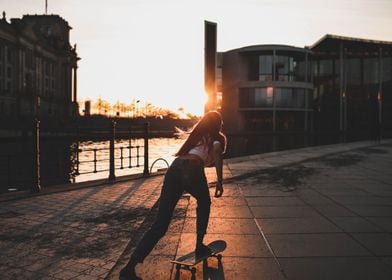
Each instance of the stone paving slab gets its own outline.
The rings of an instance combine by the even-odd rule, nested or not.
[[[249,206],[255,218],[265,218],[263,219],[272,218],[293,218],[306,217],[319,216],[318,212],[311,207],[306,205],[304,206]]]
[[[316,257],[327,256],[331,257],[354,256],[371,256],[371,253],[352,238],[346,234],[342,233],[313,233],[309,234],[266,234],[266,237],[275,253],[277,257]]]
[[[341,230],[331,222],[327,219],[320,215],[316,216],[309,217],[302,217],[280,218],[274,218],[256,219],[262,230],[265,234],[274,234],[299,233],[328,233],[341,232]]]
[[[330,220],[345,232],[349,232],[353,233],[358,232],[364,233],[369,232],[380,232],[384,230],[382,228],[377,226],[376,223],[372,222],[370,219],[366,219],[362,217],[330,217]]]
[[[378,259],[373,257],[354,257],[329,257],[295,258],[278,258],[284,270],[289,276],[289,280],[304,280],[308,279],[329,280],[333,279],[356,280],[385,280],[390,279],[390,269]]]
[[[259,234],[258,229],[253,219],[239,218],[227,218],[223,219],[219,217],[217,218],[210,218],[208,228],[208,232],[212,234],[225,234],[229,233],[234,235],[249,234]],[[196,218],[187,218],[185,222],[184,227],[182,231],[184,233],[194,233],[196,228]]]
[[[378,256],[392,256],[392,235],[389,233],[381,232],[379,233],[353,233],[352,236],[360,243],[375,255]]]

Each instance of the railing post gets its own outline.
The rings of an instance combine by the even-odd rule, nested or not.
[[[7,157],[7,187],[9,188],[11,185],[11,157],[9,154]]]
[[[109,152],[110,160],[109,158],[110,163],[109,170],[109,180],[114,180],[115,178],[115,152],[114,148],[115,134],[115,130],[116,122],[113,120],[112,119],[111,126],[111,132]]]
[[[149,123],[147,122],[145,123],[144,124],[144,168],[143,175],[148,176],[149,174],[149,149],[148,145],[149,143]]]
[[[33,183],[31,191],[33,193],[37,193],[41,191],[41,185],[40,158],[40,122],[37,118],[34,120],[32,136],[33,148]]]

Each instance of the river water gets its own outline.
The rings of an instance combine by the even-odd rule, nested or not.
[[[100,171],[109,169],[109,141],[85,141],[79,143],[79,163],[80,161],[79,170],[80,175],[75,176],[74,182],[80,182],[99,179],[108,178],[109,174],[109,171]],[[115,142],[115,173],[116,177],[120,176],[143,173],[144,167],[144,139],[131,139],[129,140],[119,140]],[[155,138],[149,139],[149,171],[154,172],[160,169],[167,168],[170,163],[174,160],[174,154],[185,140],[172,137],[174,138]],[[96,168],[99,172],[94,173],[94,153],[93,149],[98,149],[96,156],[97,159]],[[129,147],[133,147],[131,150],[131,160],[129,157]],[[139,160],[137,157],[137,149],[139,149]],[[122,149],[122,159],[121,161],[121,147]]]

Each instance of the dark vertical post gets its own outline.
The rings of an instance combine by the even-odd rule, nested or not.
[[[37,117],[34,121],[33,128],[32,138],[33,146],[33,183],[31,191],[33,193],[37,193],[41,191],[41,181],[40,174],[41,176],[40,167],[40,122]]]
[[[7,157],[7,186],[9,187],[11,184],[11,173],[12,175],[11,170],[11,157],[9,154]]]
[[[109,160],[110,164],[109,169],[109,180],[114,180],[115,178],[115,153],[114,148],[115,134],[115,130],[116,122],[113,120],[112,119],[111,126],[111,132],[109,152],[110,159]]]
[[[131,155],[132,147],[132,139],[131,141],[132,133],[132,128],[130,125],[129,132],[129,168],[133,167],[132,166],[132,153]]]
[[[272,119],[273,123],[272,131],[273,129],[272,138],[272,150],[275,151],[277,150],[277,144],[279,136],[277,135],[276,130],[276,105],[275,90],[275,86],[273,89],[273,108],[272,115],[273,113]],[[275,64],[276,58],[276,51],[277,50],[273,49],[272,64],[272,80],[275,81],[277,77],[276,76],[276,62]]]
[[[76,176],[79,175],[79,153],[80,151],[79,146],[79,142],[77,142],[76,149],[76,174],[75,174]]]
[[[145,123],[144,124],[144,168],[143,175],[145,175],[145,176],[149,175],[149,146],[148,148],[149,142],[149,123],[147,122]]]
[[[344,85],[345,85],[345,71],[344,58],[345,60],[344,52],[343,43],[340,43],[339,54],[339,65],[340,69],[339,90],[339,122],[340,142],[345,142],[345,109],[346,89]]]
[[[377,140],[380,141],[381,141],[382,137],[382,92],[383,72],[383,61],[382,56],[383,50],[380,46],[379,51],[379,65],[378,63],[379,69],[379,89],[377,95],[378,110],[378,114],[377,133]]]
[[[217,33],[217,24],[213,22],[205,21],[204,24],[204,33],[205,37],[204,42],[205,46],[204,59],[204,78],[205,92],[207,93],[208,99],[205,106],[205,111],[207,112],[213,109],[216,109],[216,65]]]
[[[308,146],[309,125],[309,110],[308,112],[309,106],[309,97],[308,99],[309,91],[307,90],[305,90],[305,109],[306,109],[304,113],[304,127],[305,133],[303,139],[304,143],[304,146]],[[308,53],[305,53],[305,82],[308,83]]]

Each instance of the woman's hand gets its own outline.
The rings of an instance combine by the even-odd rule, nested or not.
[[[221,197],[224,191],[222,181],[217,181],[216,186],[215,193],[215,197]]]

